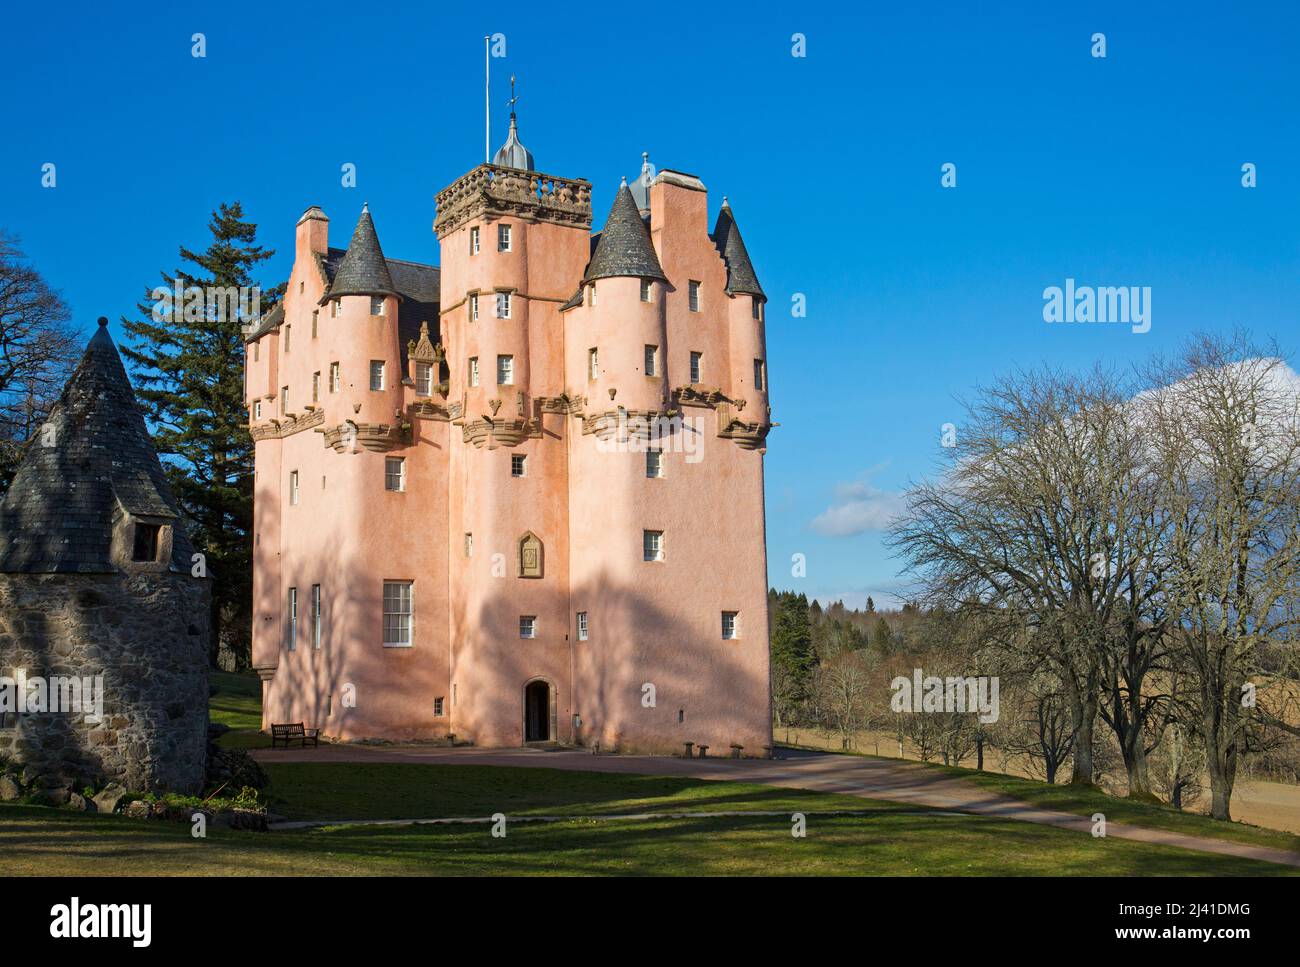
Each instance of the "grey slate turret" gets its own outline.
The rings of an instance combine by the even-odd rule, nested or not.
[[[0,501],[0,573],[105,573],[119,570],[110,557],[114,524],[122,512],[138,517],[161,518],[178,524],[179,512],[122,363],[102,317],[99,327],[40,432],[27,446],[9,490]],[[192,548],[180,526],[173,526],[171,568],[189,573]]]
[[[375,230],[367,204],[363,209],[346,252],[329,288],[321,302],[347,295],[399,295],[395,288]]]
[[[748,294],[767,300],[765,294],[761,288],[728,202],[724,199],[712,236],[716,247],[722,257],[727,268],[727,280],[726,291],[729,295]]]
[[[618,277],[650,278],[667,281],[632,192],[624,180],[619,189],[583,278],[584,283],[603,278]]]

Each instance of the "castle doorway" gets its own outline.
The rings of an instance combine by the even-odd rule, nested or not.
[[[550,727],[550,685],[544,681],[534,681],[525,686],[525,742],[549,741],[552,739]]]

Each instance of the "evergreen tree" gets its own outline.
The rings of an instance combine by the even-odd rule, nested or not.
[[[242,661],[248,660],[251,636],[252,520],[253,449],[244,399],[244,326],[254,320],[245,317],[252,305],[228,298],[232,292],[258,293],[260,314],[270,312],[283,290],[258,288],[253,272],[275,253],[256,244],[256,225],[244,219],[241,203],[221,204],[208,223],[213,238],[204,252],[180,247],[180,257],[189,266],[161,276],[168,291],[203,288],[179,302],[157,298],[159,290],[148,290],[145,301],[137,305],[141,319],[121,321],[133,344],[122,351],[132,365],[137,391],[176,497],[188,519],[195,549],[204,555],[213,590],[211,654],[213,665],[223,639]]]
[[[874,602],[871,596],[869,595],[866,602],[866,613],[875,613],[875,607]]]
[[[781,595],[773,626],[771,642],[771,664],[780,668],[789,686],[790,699],[795,704],[807,697],[814,659],[808,601],[805,594],[786,593]]]

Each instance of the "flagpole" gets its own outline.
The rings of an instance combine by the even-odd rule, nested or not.
[[[485,145],[484,164],[488,163],[490,159],[490,36],[485,35],[484,39],[485,43]]]

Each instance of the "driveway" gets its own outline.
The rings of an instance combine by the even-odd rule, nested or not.
[[[380,746],[340,744],[311,749],[253,750],[253,757],[262,762],[388,762],[546,768],[578,771],[681,776],[710,780],[736,781],[850,795],[952,811],[1041,824],[1093,835],[1090,817],[1040,808],[987,790],[922,765],[902,761],[779,748],[775,759],[688,759],[662,756],[596,755],[576,750],[450,748],[418,745]],[[1205,838],[1182,833],[1107,822],[1106,836],[1300,867],[1300,854],[1275,848]]]

